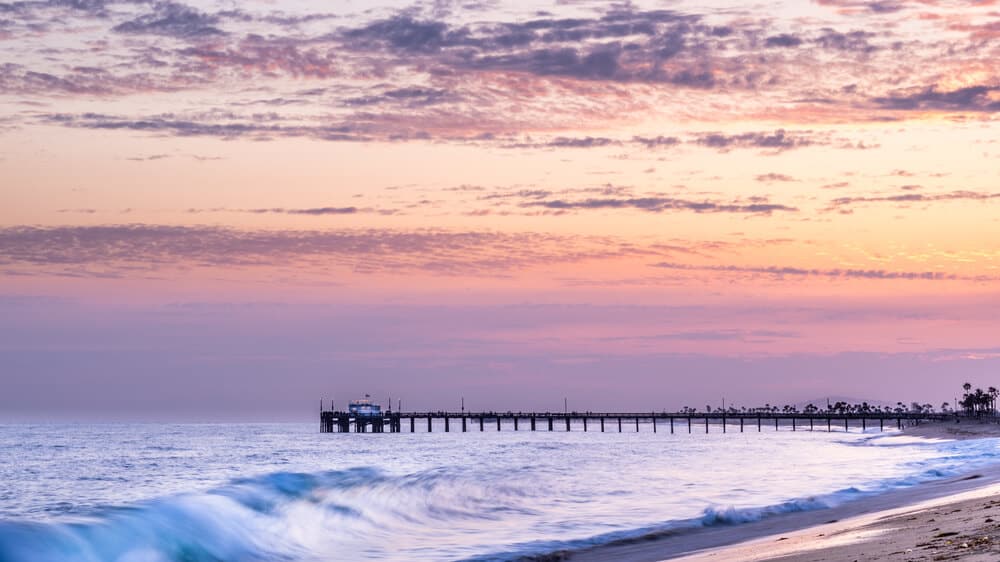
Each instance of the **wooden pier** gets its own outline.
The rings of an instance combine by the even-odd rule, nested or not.
[[[640,432],[642,427],[647,431],[677,433],[710,432],[710,428],[720,433],[771,430],[777,431],[849,431],[854,428],[864,431],[877,426],[881,432],[888,428],[900,429],[926,421],[956,420],[955,414],[874,412],[868,413],[698,413],[638,412],[624,413],[602,412],[572,412],[562,413],[540,412],[385,412],[378,415],[361,416],[341,411],[320,411],[320,433],[410,433],[492,431],[553,431]]]

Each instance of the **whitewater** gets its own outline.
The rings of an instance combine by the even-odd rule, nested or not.
[[[139,562],[390,560],[512,560],[671,530],[679,533],[709,525],[734,525],[787,512],[821,509],[981,468],[1000,461],[1000,439],[944,441],[909,439],[887,432],[766,431],[692,433],[652,432],[651,425],[628,433],[522,431],[379,434],[319,434],[316,424],[45,424],[0,426],[0,562]]]

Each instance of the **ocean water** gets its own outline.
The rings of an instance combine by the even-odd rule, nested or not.
[[[103,424],[97,425],[0,425],[0,562],[92,561],[151,562],[381,560],[507,560],[612,541],[656,531],[745,522],[789,511],[817,509],[981,467],[1000,460],[1000,442],[994,439],[958,442],[909,440],[878,433],[774,430],[722,433],[717,426],[707,436],[699,426],[690,436],[681,425],[675,435],[643,425],[640,432],[573,432],[479,431],[403,434],[319,434],[317,424],[252,424],[234,425]]]

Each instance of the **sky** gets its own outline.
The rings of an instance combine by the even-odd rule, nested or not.
[[[554,410],[649,410],[797,403],[837,396],[895,403],[952,401],[965,381],[984,387],[1000,383],[1000,7],[996,0],[805,0],[752,3],[680,0],[639,2],[440,0],[433,2],[82,0],[21,0],[0,5],[0,420],[313,420],[322,400],[340,407],[366,393],[407,410],[467,409]]]

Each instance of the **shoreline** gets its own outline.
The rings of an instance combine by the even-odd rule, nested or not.
[[[1000,551],[1000,484],[996,483],[964,492],[873,513],[866,514],[777,536],[768,536],[731,546],[699,552],[670,559],[677,562],[844,562],[861,560],[881,560],[900,555],[910,562],[971,559],[997,561]],[[990,551],[992,556],[982,559]]]
[[[971,503],[978,502],[991,506],[991,501],[1000,500],[1000,464],[958,476],[929,482],[849,502],[832,508],[777,515],[758,521],[735,525],[718,525],[699,528],[683,533],[663,532],[578,550],[558,552],[538,560],[568,560],[572,562],[658,562],[664,560],[676,560],[686,562],[739,562],[780,560],[791,562],[830,561],[868,559],[879,559],[860,553],[858,549],[874,551],[876,544],[893,548],[898,541],[914,543],[898,551],[889,549],[884,555],[906,553],[912,561],[918,548],[941,546],[949,548],[946,537],[980,536],[957,543],[961,549],[955,556],[978,553],[995,543],[1000,549],[1000,540],[983,541],[984,533],[970,521],[948,523],[957,529],[931,532],[931,528],[918,530],[895,519],[902,517],[914,517],[914,513],[933,509],[952,511],[959,514],[973,508]],[[1000,425],[993,423],[953,423],[943,422],[908,428],[897,435],[930,439],[979,439],[1000,437]],[[937,532],[957,534],[935,538]],[[996,501],[998,522],[1000,520],[1000,501]],[[1000,538],[1000,522],[994,532]]]

